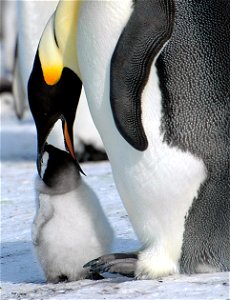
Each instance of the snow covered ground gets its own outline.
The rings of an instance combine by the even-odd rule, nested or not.
[[[112,277],[99,281],[84,280],[75,282],[56,284],[46,284],[41,270],[34,255],[30,234],[31,224],[35,212],[33,184],[36,171],[35,163],[36,143],[36,134],[32,119],[29,114],[21,121],[17,120],[12,110],[12,102],[10,96],[3,96],[1,100],[1,229],[1,299],[124,299],[229,299],[229,273],[204,274],[188,276],[172,276],[156,280],[138,281],[121,277]],[[99,163],[90,163],[82,164],[82,168],[87,175],[86,180],[98,195],[105,211],[115,231],[116,235],[114,246],[114,251],[129,251],[137,248],[139,244],[128,220],[127,214],[116,191],[112,177],[110,165],[107,161]]]

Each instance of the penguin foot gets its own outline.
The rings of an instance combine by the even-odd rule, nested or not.
[[[91,273],[92,272],[99,273],[104,273],[106,272],[114,274],[120,274],[127,277],[135,277],[136,264],[138,259],[138,257],[137,253],[113,253],[115,254],[104,255],[98,258],[91,261],[84,265],[84,268],[90,268]]]
[[[88,268],[89,269],[85,269],[80,273],[76,276],[67,275],[63,274],[50,277],[51,276],[47,276],[47,282],[50,283],[56,284],[61,283],[74,281],[87,279],[96,281],[104,279],[104,277],[100,274],[96,272],[92,271]]]
[[[58,282],[67,282],[68,280],[68,276],[67,276],[63,274],[64,275],[60,275],[58,278]]]

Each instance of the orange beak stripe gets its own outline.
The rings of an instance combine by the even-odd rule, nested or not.
[[[64,125],[64,136],[66,143],[66,144],[71,155],[74,160],[76,160],[76,159],[72,143],[70,137],[67,126],[67,122],[65,120]]]

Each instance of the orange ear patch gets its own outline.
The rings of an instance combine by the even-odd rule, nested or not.
[[[54,65],[52,66],[47,66],[42,68],[43,70],[43,74],[45,82],[49,85],[53,85],[57,83],[59,80],[61,76],[62,72],[62,66]]]

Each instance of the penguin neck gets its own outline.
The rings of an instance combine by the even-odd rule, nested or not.
[[[110,121],[113,120],[109,98],[110,62],[118,40],[133,11],[133,0],[127,0],[125,1],[84,1],[82,4],[79,16],[79,30],[77,38],[77,43],[80,68],[87,98],[89,106],[92,116],[97,128],[103,127],[102,116]],[[105,131],[100,130],[101,134]]]
[[[77,51],[76,39],[77,35],[77,27],[78,17],[81,1],[67,1],[63,0],[59,2],[59,3],[54,13],[51,17],[44,31],[40,41],[38,51],[44,77],[47,84],[52,85],[58,82],[61,76],[64,67],[68,68],[77,74],[80,79],[81,77],[80,72],[78,64]]]
[[[77,26],[79,13],[82,2],[81,0],[70,1],[62,0],[58,4],[55,16],[55,29],[57,41],[63,55],[63,62],[64,66],[68,67],[73,71],[81,78],[78,62],[77,55],[77,47],[76,43],[77,35]]]

